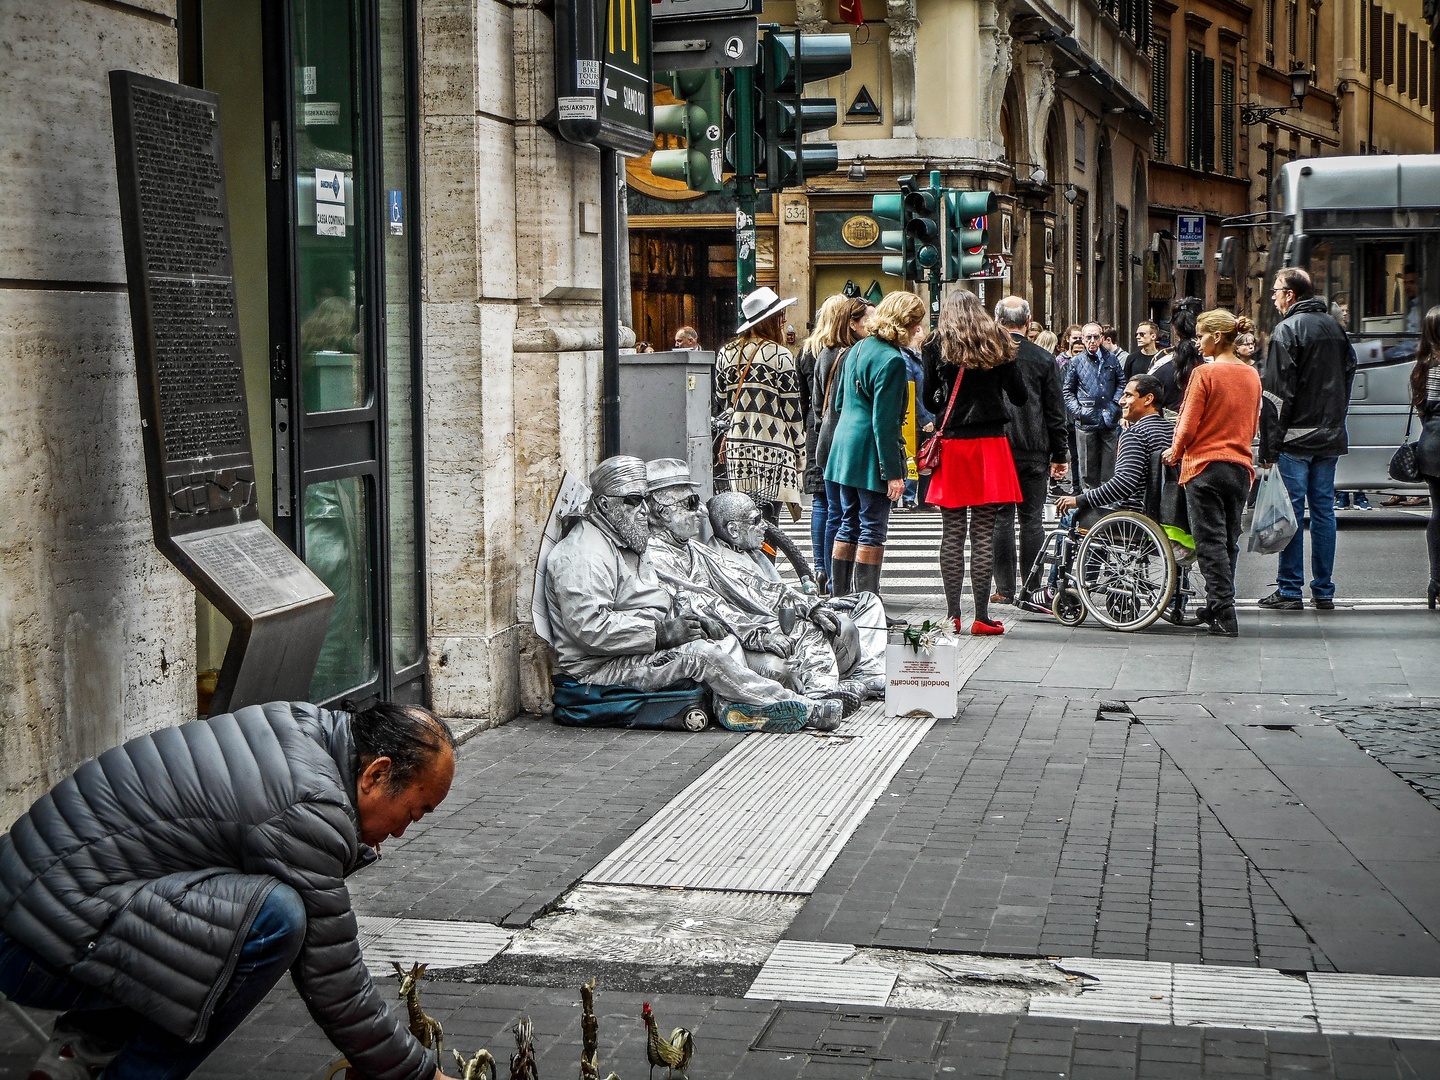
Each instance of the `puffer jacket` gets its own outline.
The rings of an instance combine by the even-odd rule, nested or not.
[[[194,1043],[204,1038],[218,998],[226,987],[254,918],[277,882],[293,887],[304,903],[308,923],[292,977],[313,1018],[362,1075],[379,1080],[431,1080],[438,1063],[393,1015],[363,965],[345,877],[378,857],[360,838],[354,793],[359,759],[347,715],[300,703],[275,702],[141,736],[86,763],[34,803],[0,839],[0,928],[48,965]]]
[[[1348,452],[1346,418],[1357,360],[1347,336],[1321,299],[1313,298],[1296,302],[1271,334],[1263,373],[1259,460],[1268,463],[1276,461],[1281,453],[1307,457],[1341,456]]]

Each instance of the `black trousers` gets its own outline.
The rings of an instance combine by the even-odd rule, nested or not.
[[[1046,462],[1016,461],[1016,467],[1022,498],[1020,504],[1001,504],[996,516],[994,531],[994,551],[996,592],[1011,599],[1017,595],[1016,548],[1016,515],[1019,511],[1019,571],[1022,578],[1029,574],[1035,559],[1045,540],[1043,517],[1048,495],[1050,465]],[[1032,588],[1032,582],[1025,581],[1025,589]]]
[[[1241,520],[1251,481],[1250,471],[1234,462],[1210,462],[1185,487],[1186,503],[1191,531],[1196,543],[1197,560],[1206,583],[1209,606],[1214,613],[1234,606],[1234,572],[1238,557]]]

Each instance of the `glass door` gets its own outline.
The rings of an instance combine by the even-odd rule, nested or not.
[[[276,524],[279,531],[337,596],[310,695],[316,701],[377,696],[419,700],[424,698],[419,526],[416,497],[419,462],[413,388],[416,355],[413,312],[412,143],[413,4],[402,0],[273,0],[267,12],[267,98],[271,162],[272,376],[277,464]]]

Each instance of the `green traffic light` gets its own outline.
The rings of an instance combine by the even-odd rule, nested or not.
[[[659,106],[654,109],[656,131],[684,139],[687,146],[683,149],[656,151],[651,158],[651,170],[655,175],[682,182],[691,190],[708,192],[723,190],[722,73],[716,69],[670,73],[666,81],[681,104]]]

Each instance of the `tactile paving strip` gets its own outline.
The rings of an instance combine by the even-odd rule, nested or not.
[[[1320,1029],[1327,1034],[1347,1034],[1417,1039],[1440,1039],[1440,979],[1352,974],[1309,973],[1308,981],[1313,993]]]
[[[783,941],[777,944],[745,997],[752,999],[824,1002],[828,1003],[883,1006],[887,1003],[898,976],[896,972],[868,966],[852,966],[845,964],[857,951],[853,945]]]
[[[877,798],[935,721],[929,717],[883,717],[881,701],[866,705],[830,736],[806,734],[774,735],[752,734],[677,796],[584,878],[590,883],[809,894]]]
[[[1314,1006],[1309,987],[1303,978],[1290,977],[1272,969],[1174,964],[1173,1021],[1180,1026],[1212,1026],[1314,1033],[1317,1029]]]
[[[357,917],[359,937],[365,964],[372,974],[393,975],[392,961],[408,968],[414,964],[424,964],[435,969],[458,967],[486,963],[509,945],[512,934],[498,927],[487,923],[362,917]]]
[[[1172,1024],[1173,965],[1167,963],[1079,958],[1069,958],[1057,962],[1056,966],[1064,971],[1092,977],[1096,982],[1086,985],[1080,996],[1032,996],[1028,1014],[1035,1016],[1168,1025]]]

